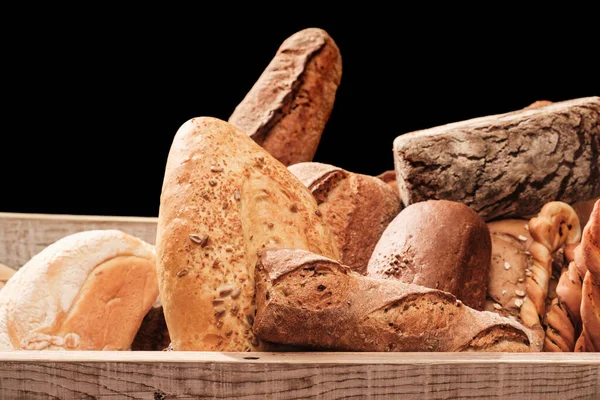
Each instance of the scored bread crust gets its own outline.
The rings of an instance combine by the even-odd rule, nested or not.
[[[474,310],[464,305],[449,293],[397,281],[362,276],[335,261],[301,250],[280,249],[264,252],[255,271],[257,308],[254,329],[258,336],[266,340],[285,344],[346,351],[499,351],[522,352],[539,351],[542,347],[537,334],[516,322],[493,313]]]
[[[305,161],[311,161],[315,154],[323,131],[333,109],[336,92],[341,80],[342,70],[342,61],[339,49],[331,37],[323,29],[309,28],[294,34],[284,41],[274,57],[251,89],[229,118],[229,122],[244,131],[267,151],[286,166]]]
[[[44,249],[18,270],[0,293],[0,350],[128,350],[144,317],[158,296],[154,246],[118,230],[97,230],[77,233],[63,238]]]
[[[331,229],[335,236],[340,254],[340,262],[358,272],[362,274],[366,273],[367,264],[375,246],[387,226],[400,211],[400,200],[387,185],[379,179],[369,176],[350,172],[331,165],[313,162],[304,162],[287,167],[311,192],[315,198],[325,221]]]
[[[450,292],[467,305],[478,310],[484,309],[486,300],[487,287],[491,258],[491,240],[489,231],[483,219],[469,207],[461,203],[444,200],[430,200],[413,204],[402,210],[387,227],[378,242],[368,263],[367,276],[396,279],[405,282]]]
[[[240,351],[264,349],[250,330],[254,314],[254,279],[253,270],[259,255],[264,249],[282,247],[306,249],[338,260],[339,254],[333,236],[319,214],[316,202],[310,193],[297,178],[242,131],[227,122],[208,117],[200,117],[188,121],[182,125],[175,136],[167,161],[160,204],[156,242],[161,299],[173,350]]]

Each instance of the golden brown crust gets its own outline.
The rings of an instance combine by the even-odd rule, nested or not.
[[[0,264],[0,290],[1,290],[9,279],[14,275],[16,271],[13,269],[3,264]]]
[[[489,230],[483,219],[470,208],[460,203],[443,200],[430,200],[413,204],[406,208],[390,223],[377,244],[369,261],[368,268],[368,275],[373,277],[398,279],[405,283],[410,283],[441,290],[451,293],[469,306],[479,310],[483,309],[486,301],[487,285],[491,259],[491,242]]]
[[[35,256],[14,275],[0,293],[0,350],[129,350],[144,316],[158,297],[155,253],[153,246],[118,230],[100,230],[82,232],[68,236],[54,243]]]
[[[267,151],[286,166],[301,162],[312,161],[325,126],[333,109],[336,92],[341,80],[342,70],[342,61],[339,49],[331,37],[323,29],[309,28],[296,33],[283,42],[273,59],[244,99],[236,108],[230,117],[229,122],[243,130]]]
[[[388,186],[375,177],[354,173],[326,164],[309,162],[292,165],[288,169],[304,183],[316,199],[323,217],[335,236],[340,255],[340,261],[357,272],[365,274],[368,261],[376,244],[386,227],[400,211],[400,204],[399,199]]]
[[[174,350],[244,351],[263,348],[250,330],[254,312],[254,279],[253,270],[258,256],[264,249],[283,247],[302,248],[337,259],[339,255],[333,236],[317,212],[317,204],[309,191],[284,167],[240,130],[228,123],[214,118],[202,117],[187,121],[177,132],[168,157],[160,204],[157,235],[157,247],[159,282],[164,313]]]
[[[538,351],[541,347],[532,331],[511,320],[492,313],[476,311],[465,306],[449,293],[387,279],[379,279],[362,276],[335,261],[300,250],[281,249],[264,252],[255,271],[257,307],[254,329],[258,336],[266,340],[287,344],[348,351],[505,351],[521,352]]]
[[[532,218],[529,222],[529,230],[534,240],[529,250],[533,260],[530,270],[526,279],[527,285],[527,294],[522,303],[520,315],[524,324],[529,327],[539,324],[543,321],[546,313],[546,299],[548,295],[550,278],[552,273],[553,254],[566,245],[571,245],[579,242],[581,238],[581,230],[578,218],[575,212],[568,204],[556,201],[545,204],[540,211],[537,217]]]
[[[583,232],[581,243],[575,253],[575,261],[578,266],[578,270],[580,273],[585,270],[585,277],[583,281],[581,300],[581,306],[582,332],[575,346],[575,351],[580,352],[600,352],[600,199],[595,204],[589,220]]]

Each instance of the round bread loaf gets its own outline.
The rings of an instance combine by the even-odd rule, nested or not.
[[[158,288],[154,247],[136,238],[117,230],[96,230],[77,233],[66,237],[45,248],[17,271],[0,293],[0,351],[19,350],[128,350],[144,317],[158,296]]]
[[[403,282],[415,284],[448,292],[454,295],[468,306],[481,311],[485,305],[491,258],[491,242],[489,230],[485,222],[475,211],[461,203],[443,200],[430,200],[413,204],[404,209],[389,225],[381,237],[368,263],[368,276],[398,279]]]
[[[331,229],[335,236],[342,263],[357,272],[365,274],[368,261],[376,244],[386,227],[400,211],[400,201],[391,188],[379,179],[375,177],[353,173],[331,165],[312,162],[294,164],[288,168],[311,192],[315,198],[325,221]]]

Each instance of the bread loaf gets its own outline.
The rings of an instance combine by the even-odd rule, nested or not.
[[[336,92],[341,80],[342,70],[342,62],[339,49],[331,37],[323,29],[311,28],[296,33],[283,42],[273,59],[244,99],[236,108],[230,117],[229,122],[246,132],[253,139],[273,156],[287,166],[300,162],[312,161],[321,138],[322,133],[333,109]]]
[[[533,264],[529,249],[533,241],[528,229],[528,220],[520,219],[508,219],[491,222],[487,224],[491,237],[492,256],[488,284],[488,298],[485,309],[507,317],[511,316],[520,321],[520,307],[527,292],[526,274]]]
[[[9,267],[2,264],[0,264],[0,290],[1,290],[9,279],[13,276],[16,271]]]
[[[394,141],[395,168],[400,193],[404,206],[430,199],[443,199],[461,202],[471,207],[487,221],[499,218],[520,217],[537,213],[545,203],[557,200],[570,204],[600,196],[600,97],[588,97],[510,113],[468,120],[399,136]]]
[[[376,176],[376,177],[380,179],[388,185],[394,192],[399,198],[400,196],[396,179],[396,174],[394,170],[388,170]]]
[[[161,299],[173,350],[238,351],[265,349],[252,333],[251,329],[254,312],[254,267],[261,252],[269,248],[301,248],[336,259],[340,257],[333,236],[324,222],[313,197],[297,178],[244,133],[229,123],[214,118],[203,117],[192,119],[181,126],[174,138],[168,157],[161,196],[156,241]]]
[[[407,207],[390,223],[377,244],[369,261],[367,274],[372,277],[397,279],[405,283],[410,283],[449,292],[469,306],[481,311],[485,304],[491,257],[491,241],[489,231],[483,219],[468,207],[460,203],[442,200],[432,200],[414,204]]]
[[[595,204],[589,220],[584,229],[580,246],[576,249],[575,256],[575,261],[581,275],[585,276],[582,287],[581,304],[582,333],[577,342],[575,347],[575,351],[580,352],[600,352],[600,199]],[[585,268],[585,274],[581,274]]]
[[[154,247],[136,238],[117,230],[101,230],[81,232],[68,236],[47,247],[19,269],[0,293],[0,351],[17,350],[128,350],[144,317],[158,296],[158,290]]]
[[[387,226],[400,211],[400,200],[387,185],[377,178],[365,175],[353,173],[331,165],[311,162],[294,164],[288,168],[311,192],[316,200],[324,220],[331,229],[336,239],[337,246],[340,252],[340,262],[358,272],[362,274],[366,273],[367,264],[374,248],[381,235]]]
[[[362,276],[335,261],[301,250],[280,249],[264,252],[255,271],[257,310],[253,328],[257,335],[265,340],[280,343],[346,351],[499,351],[520,352],[539,351],[541,345],[533,333],[514,321],[489,312],[479,312],[465,306],[449,293],[387,279],[379,279]]]

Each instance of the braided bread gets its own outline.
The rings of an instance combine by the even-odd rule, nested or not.
[[[580,275],[586,269],[582,290],[581,299],[581,308],[582,332],[575,346],[575,351],[580,352],[600,352],[600,199],[595,204],[589,221],[584,230],[581,244],[577,249],[575,253],[575,259]]]
[[[532,218],[529,223],[529,229],[534,241],[529,249],[532,259],[531,270],[526,271],[527,293],[520,310],[521,319],[526,326],[531,327],[541,323],[545,314],[549,282],[552,271],[552,254],[565,245],[573,245],[580,241],[581,231],[577,214],[568,204],[561,202],[550,202],[543,206],[537,217]]]

